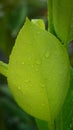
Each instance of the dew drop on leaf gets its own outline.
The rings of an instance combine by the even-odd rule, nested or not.
[[[44,102],[42,105],[43,106],[45,106]]]
[[[41,64],[40,61],[36,61],[36,64],[39,65]]]
[[[33,68],[34,67],[33,63],[31,67]]]
[[[22,62],[22,65],[24,65],[24,62]]]
[[[48,51],[45,55],[45,58],[49,58],[49,53]]]
[[[40,31],[37,31],[37,34],[40,34]]]
[[[43,84],[41,84],[41,87],[44,88],[46,86]]]
[[[20,90],[21,88],[19,85],[18,89]]]
[[[40,71],[38,70],[40,69],[36,68],[36,72]]]
[[[31,82],[28,80],[29,79],[25,80],[25,83]]]

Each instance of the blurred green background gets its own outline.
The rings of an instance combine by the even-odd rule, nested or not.
[[[28,16],[30,20],[31,19],[35,19],[42,18],[44,21],[46,25],[46,29],[47,27],[47,0],[0,0],[0,60],[4,61],[4,62],[8,63],[10,53],[11,53],[12,48],[15,43],[15,40],[20,29],[23,25],[25,21],[26,16]],[[1,75],[0,76],[0,130],[38,130],[37,126],[33,117],[30,116],[26,113],[21,110],[14,100],[9,90],[7,85],[7,81],[5,77]]]

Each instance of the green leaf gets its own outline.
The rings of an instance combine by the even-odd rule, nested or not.
[[[39,26],[35,25],[27,19],[25,24],[21,30],[18,36],[14,47],[11,54],[9,62],[8,71],[8,80],[9,86],[15,98],[18,103],[23,109],[24,110],[35,117],[36,117],[43,120],[49,120],[51,124],[51,118],[55,118],[57,114],[61,108],[65,98],[69,85],[69,60],[67,54],[67,53],[64,47],[58,40],[58,39],[48,32],[40,28]],[[63,93],[64,91],[64,95]]]
[[[1,61],[0,62],[0,73],[7,77],[8,67],[9,66],[5,63]]]
[[[41,19],[32,19],[32,22],[38,26],[43,29],[45,29],[45,24],[43,20]]]
[[[35,119],[36,122],[39,129],[40,130],[48,130],[48,125],[47,121],[44,121],[39,119]]]
[[[73,40],[73,0],[53,0],[49,0],[49,4],[50,2],[51,1],[52,5],[49,5],[51,9],[49,9],[53,11],[51,11],[52,13],[52,17],[53,29],[54,29],[57,36],[62,42],[63,43],[67,44],[68,43],[72,40]]]
[[[64,104],[63,111],[62,109],[63,123],[63,130],[72,130],[73,128],[73,70],[71,67],[71,75],[70,86],[66,100]]]
[[[17,34],[19,31],[21,27],[22,26],[27,14],[27,6],[26,2],[19,2],[19,5],[18,3],[10,14],[9,21],[9,25],[12,32],[12,36],[14,37],[18,35]]]

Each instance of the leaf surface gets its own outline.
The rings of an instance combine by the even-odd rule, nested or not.
[[[73,0],[53,0],[53,22],[55,31],[58,37],[62,42],[66,44],[70,42],[72,39],[73,41]]]
[[[11,54],[9,62],[8,71],[8,80],[9,86],[15,98],[18,103],[25,111],[34,116],[40,119],[45,120],[51,120],[50,117],[55,118],[61,107],[64,101],[69,85],[69,60],[67,54],[67,53],[64,47],[58,40],[58,39],[48,32],[42,29],[31,22],[27,19],[25,24],[19,33],[14,47]],[[64,91],[64,95],[63,93]]]

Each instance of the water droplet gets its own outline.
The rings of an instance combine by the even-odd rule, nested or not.
[[[46,58],[49,58],[49,53],[48,51],[45,55]]]
[[[32,83],[31,85],[30,83],[30,87],[33,87]]]
[[[42,105],[43,106],[45,106],[44,102]]]
[[[31,61],[31,57],[28,57],[28,61],[30,62]]]
[[[38,32],[37,30],[37,34],[40,34],[39,30]]]
[[[36,66],[36,70],[38,73],[39,70]]]
[[[29,82],[28,78],[26,81],[25,79],[25,83],[28,83]]]
[[[21,90],[21,87],[19,85],[18,89]]]
[[[31,67],[33,68],[34,66],[32,63]]]
[[[44,88],[46,86],[43,84],[41,84],[41,87]]]
[[[22,65],[24,65],[24,62],[22,62]]]
[[[39,65],[41,64],[40,61],[36,61],[36,64]]]

